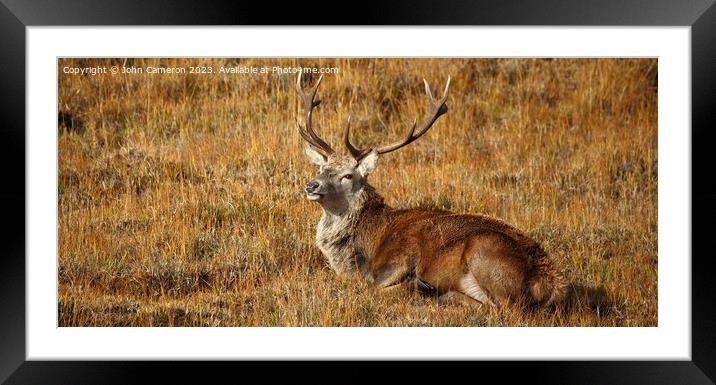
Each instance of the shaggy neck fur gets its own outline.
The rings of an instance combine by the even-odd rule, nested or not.
[[[355,195],[345,210],[337,211],[324,207],[323,215],[318,223],[316,237],[317,244],[333,270],[340,273],[347,273],[361,270],[369,257],[365,251],[365,247],[362,243],[357,230],[360,223],[369,212],[381,211],[387,208],[384,203],[382,198],[371,185],[365,184]]]

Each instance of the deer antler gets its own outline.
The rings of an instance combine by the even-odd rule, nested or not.
[[[305,140],[312,145],[321,153],[326,157],[335,153],[335,151],[322,139],[317,135],[313,129],[312,122],[312,112],[314,108],[318,106],[321,102],[320,100],[314,100],[318,88],[322,79],[322,74],[319,78],[315,85],[309,88],[307,93],[301,86],[302,71],[299,71],[296,86],[297,91],[303,102],[304,106],[304,110],[305,128],[298,123],[298,117],[295,122],[300,134],[303,138]]]
[[[436,101],[425,78],[424,80],[425,90],[429,100],[429,113],[416,131],[417,119],[413,123],[411,128],[405,138],[387,145],[376,148],[376,151],[380,154],[391,152],[409,144],[417,139],[428,131],[439,117],[447,112],[448,108],[446,104],[450,82],[450,77],[448,77],[443,93],[442,97]],[[359,161],[369,153],[372,149],[360,149],[353,146],[350,142],[350,117],[343,138],[345,145],[353,157]]]

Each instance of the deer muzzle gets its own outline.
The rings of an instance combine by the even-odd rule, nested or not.
[[[322,196],[323,195],[318,192],[320,189],[320,184],[317,180],[312,180],[307,183],[305,189],[307,196],[309,200],[316,200],[321,198]]]

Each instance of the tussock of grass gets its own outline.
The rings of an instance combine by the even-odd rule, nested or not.
[[[312,242],[320,208],[304,199],[301,187],[315,172],[305,159],[293,120],[298,108],[293,75],[125,75],[71,76],[60,72],[58,114],[59,322],[61,326],[649,326],[657,325],[657,65],[653,59],[307,59],[62,59],[61,66],[124,65],[298,65],[340,68],[337,75],[325,75],[314,123],[322,136],[338,147],[347,116],[351,114],[355,142],[362,147],[403,136],[413,119],[425,114],[422,77],[436,87],[450,74],[453,78],[448,112],[426,136],[400,151],[383,156],[371,181],[395,207],[422,206],[498,216],[522,229],[540,241],[570,282],[568,305],[556,311],[438,306],[434,299],[402,291],[379,293],[358,277],[338,277],[327,266]]]

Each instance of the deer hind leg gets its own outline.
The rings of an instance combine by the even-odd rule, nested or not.
[[[428,282],[419,278],[415,279],[414,288],[420,293],[427,296],[437,297],[438,305],[466,305],[471,306],[480,304],[482,303],[469,296],[458,291],[451,290],[449,291],[440,293],[437,289]]]
[[[475,278],[473,274],[468,272],[460,279],[458,288],[459,292],[472,299],[483,304],[494,306],[494,304],[485,291],[479,284]]]
[[[470,306],[486,304],[493,306],[493,303],[479,285],[472,274],[468,273],[460,282],[458,290],[452,290],[441,293],[429,283],[419,278],[415,280],[415,287],[421,294],[431,296],[437,296],[437,301],[439,305],[466,305]]]
[[[437,299],[438,305],[456,305],[477,306],[481,306],[482,303],[471,297],[458,291],[452,290],[440,295]]]

